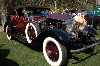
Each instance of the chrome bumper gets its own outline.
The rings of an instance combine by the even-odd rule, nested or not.
[[[93,44],[88,46],[84,46],[83,48],[75,50],[70,50],[71,54],[72,53],[83,51],[96,45],[100,44],[100,42],[96,43]]]

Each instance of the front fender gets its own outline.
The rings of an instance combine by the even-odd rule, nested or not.
[[[54,29],[48,29],[50,30],[46,30],[40,33],[32,43],[33,45],[38,44],[39,44],[44,41],[45,38],[48,37],[53,37],[57,39],[59,42],[59,40],[67,42],[65,41],[69,41],[69,35],[63,31],[62,30]]]
[[[88,34],[91,34],[98,35],[97,31],[93,28],[89,26],[88,27]]]
[[[60,40],[64,40],[65,41],[69,40],[69,35],[63,31],[62,30],[54,29],[50,29],[50,31],[52,31],[56,36],[57,34],[57,36]]]

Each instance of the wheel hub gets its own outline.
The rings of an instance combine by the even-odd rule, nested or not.
[[[52,53],[48,50],[47,49],[47,54],[50,55]]]
[[[28,31],[28,35],[30,40],[33,41],[36,37],[35,31],[33,27],[31,26],[29,26]]]
[[[51,60],[55,62],[59,59],[59,51],[55,43],[53,42],[48,42],[46,47],[46,51],[49,58]]]

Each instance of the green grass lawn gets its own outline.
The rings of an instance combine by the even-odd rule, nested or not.
[[[36,50],[36,47],[32,47],[34,48],[32,49],[31,50],[29,46],[28,48],[25,44],[24,46],[24,43],[22,44],[14,40],[9,41],[6,37],[6,33],[2,32],[0,32],[0,63],[1,61],[0,65],[1,63],[3,64],[1,65],[0,66],[8,66],[8,65],[11,66],[50,66],[46,61],[43,55],[43,53],[38,50],[38,47]],[[1,60],[2,57],[3,60]]]
[[[42,49],[39,49],[39,47],[31,47],[26,45],[26,44],[16,40],[17,41],[13,40],[9,41],[6,37],[6,33],[2,32],[0,32],[0,66],[50,66],[45,59],[42,52]],[[79,53],[74,53],[71,55],[70,56],[68,60],[67,62],[66,60],[66,65],[64,66],[100,66],[100,45],[97,45],[93,53],[87,54],[86,53],[82,53],[82,52],[78,54]],[[95,37],[99,39],[100,35],[97,36]],[[100,31],[98,31],[99,32],[100,34]]]

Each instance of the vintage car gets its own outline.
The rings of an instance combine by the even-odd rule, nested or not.
[[[87,9],[81,9],[81,12],[84,12],[88,14],[85,16],[86,22],[87,20],[87,25],[91,25],[92,27],[92,20],[93,12],[91,10]],[[94,14],[93,22],[93,26],[95,29],[100,30],[100,16],[95,16]],[[68,10],[72,13],[75,13],[75,10]]]
[[[11,21],[5,23],[4,30],[7,34],[7,37],[10,41],[12,38],[16,38],[23,41],[28,44],[34,46],[39,44],[43,44],[43,53],[45,58],[50,65],[55,66],[61,66],[66,62],[68,54],[70,53],[79,52],[90,49],[90,50],[94,50],[95,46],[99,44],[99,42],[96,42],[95,36],[93,35],[98,35],[97,31],[93,28],[89,26],[85,25],[83,25],[79,26],[77,22],[72,25],[74,26],[70,25],[72,24],[72,15],[61,14],[57,13],[52,13],[49,8],[42,7],[38,6],[22,5],[20,5],[15,8],[16,12],[17,15],[10,15]]]

